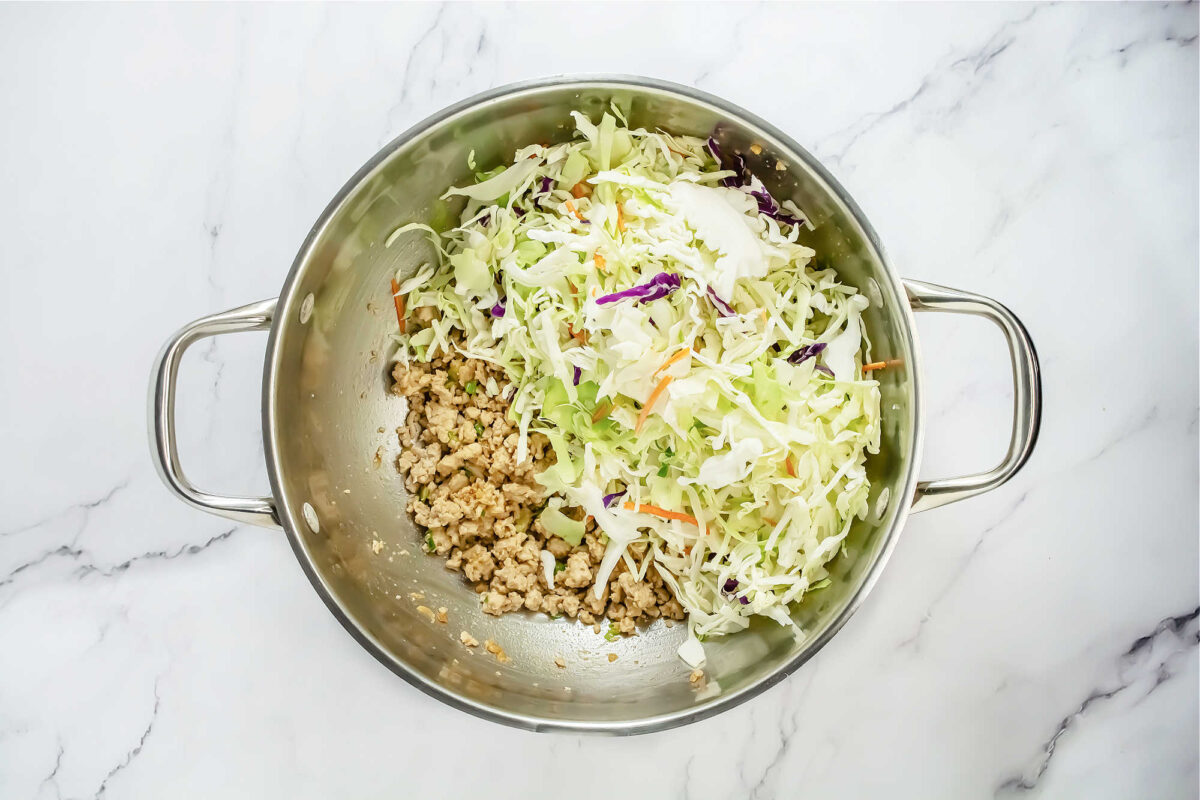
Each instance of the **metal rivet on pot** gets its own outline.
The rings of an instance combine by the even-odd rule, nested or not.
[[[320,526],[318,518],[314,509],[309,503],[305,502],[302,507],[302,513],[305,520],[312,532],[319,533]]]
[[[873,277],[867,280],[866,289],[866,295],[873,305],[882,306],[883,302],[882,294],[879,285]]]
[[[301,324],[306,324],[311,317],[315,301],[313,293],[308,293],[302,301],[299,313],[299,320]]]
[[[890,488],[884,485],[877,498],[874,510],[876,521],[882,521],[887,511],[890,494]]]

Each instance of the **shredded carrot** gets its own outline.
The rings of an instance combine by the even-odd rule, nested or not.
[[[870,372],[874,370],[886,368],[888,366],[887,362],[874,362],[863,365],[862,372]]]
[[[400,333],[406,333],[406,328],[405,309],[406,305],[405,298],[399,294],[399,286],[394,277],[391,281],[391,286],[398,322]]]
[[[763,521],[770,525],[772,528],[778,526],[778,521],[767,517],[763,517]]]
[[[667,144],[667,149],[671,152],[675,154],[685,158],[689,156],[689,154],[675,149]]]
[[[567,208],[578,220],[583,221],[583,217],[570,200],[566,200],[565,204]]]
[[[647,402],[640,412],[635,428],[635,433],[640,431],[644,424],[651,410],[658,399],[674,378],[668,374],[661,381],[652,392]]]
[[[691,352],[690,348],[685,347],[667,359],[660,367],[656,369],[652,376],[656,376],[661,372],[669,368],[669,367],[683,358]]]
[[[572,295],[577,295],[577,288],[571,281],[567,281],[569,290]]]
[[[588,336],[585,330],[576,331],[571,323],[568,323],[568,331],[570,336],[585,346],[588,342]]]
[[[785,459],[785,464],[786,470],[789,476],[795,479],[797,476],[793,462],[790,453]]]
[[[618,231],[625,232],[625,225],[623,211],[622,207],[618,203],[617,210],[617,217],[616,226]]]
[[[607,400],[598,405],[593,414],[591,420],[593,424],[597,423],[605,418],[610,414],[614,407],[612,403],[607,401]]]
[[[630,501],[623,503],[623,507],[627,510],[651,514],[669,520],[676,520],[689,523],[698,527],[699,523],[696,518],[686,513],[667,510],[656,506],[643,504],[639,506]]]
[[[573,186],[570,191],[573,197],[580,199],[584,197],[590,196],[592,189],[587,183],[581,181]]]
[[[606,265],[606,259],[601,255],[598,252],[594,254],[593,258],[595,265],[598,270],[603,271]]]

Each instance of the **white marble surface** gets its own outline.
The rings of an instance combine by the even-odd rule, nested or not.
[[[5,798],[366,797],[615,797],[1185,798],[1197,796],[1197,6],[641,6],[447,5],[377,6],[0,6],[0,410],[0,796]],[[903,274],[997,296],[1024,318],[1041,352],[1047,402],[1040,445],[1027,468],[1002,491],[912,518],[883,579],[858,615],[816,659],[783,684],[735,710],[680,730],[623,740],[520,733],[448,709],[396,679],[355,644],[320,604],[278,532],[230,525],[182,506],[161,487],[147,455],[144,413],[148,367],[164,336],[192,317],[275,294],[309,225],[348,176],[395,133],[452,101],[505,82],[561,71],[627,71],[696,85],[755,111],[791,133],[827,163],[867,211]],[[985,468],[1003,452],[1011,399],[1001,339],[981,321],[922,318],[930,407],[926,476]],[[182,446],[193,477],[203,486],[239,492],[265,488],[257,423],[261,337],[238,337],[192,355],[184,364]]]

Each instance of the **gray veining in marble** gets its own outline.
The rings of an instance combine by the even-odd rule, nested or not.
[[[1176,4],[1082,5],[558,5],[448,3],[383,5],[0,5],[0,297],[0,413],[0,448],[0,796],[7,798],[462,797],[482,787],[462,766],[463,753],[490,761],[489,797],[793,798],[797,797],[1196,798],[1198,777],[1198,237],[1197,6]],[[348,638],[311,591],[281,535],[196,514],[163,491],[147,455],[144,409],[148,366],[164,338],[188,319],[274,294],[309,226],[349,174],[403,128],[461,97],[514,80],[567,71],[640,73],[701,87],[768,118],[820,156],[866,210],[903,274],[998,297],[1024,318],[1040,350],[1047,394],[1042,440],[1027,468],[1001,491],[913,518],[872,598],[826,650],[786,682],[737,709],[684,729],[626,740],[524,734],[443,707],[394,678]],[[930,401],[925,476],[953,475],[990,465],[1004,450],[1011,397],[1006,353],[994,332],[973,319],[920,319]],[[196,483],[241,494],[265,490],[257,417],[261,336],[197,347],[181,374],[181,449]]]

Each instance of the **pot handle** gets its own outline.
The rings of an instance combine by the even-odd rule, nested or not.
[[[1008,308],[990,298],[920,281],[903,280],[912,310],[969,314],[985,317],[999,326],[1008,344],[1013,369],[1014,397],[1013,427],[1008,451],[1001,463],[990,471],[967,476],[918,482],[911,509],[912,513],[924,511],[995,489],[1011,478],[1027,461],[1034,447],[1040,428],[1042,396],[1040,372],[1036,350],[1023,324]]]
[[[227,333],[270,329],[278,300],[271,299],[254,303],[196,320],[182,328],[169,339],[159,355],[154,369],[149,412],[154,459],[159,474],[167,487],[186,503],[196,508],[242,523],[248,523],[266,527],[280,527],[273,497],[230,497],[206,493],[195,488],[184,475],[179,461],[175,425],[175,401],[177,377],[180,360],[189,346],[204,338]]]

